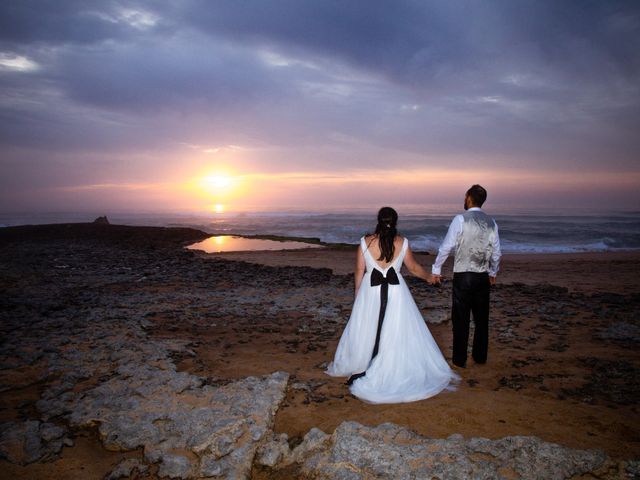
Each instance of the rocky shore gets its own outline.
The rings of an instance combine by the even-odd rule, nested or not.
[[[138,478],[320,478],[325,479],[408,478],[637,478],[640,474],[639,383],[640,293],[605,289],[595,292],[572,291],[562,286],[511,281],[493,290],[491,364],[466,368],[460,389],[425,401],[395,406],[369,406],[352,397],[341,381],[322,374],[348,318],[353,296],[353,277],[327,268],[257,264],[189,251],[182,247],[209,236],[196,230],[87,224],[0,228],[0,477],[5,478]],[[446,356],[450,342],[448,311],[450,287],[436,288],[410,279],[412,291]],[[342,257],[344,250],[326,249],[324,255]]]

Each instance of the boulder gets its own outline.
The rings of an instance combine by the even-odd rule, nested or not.
[[[109,219],[105,216],[100,216],[98,217],[91,223],[104,225],[108,225],[111,223],[107,220]]]

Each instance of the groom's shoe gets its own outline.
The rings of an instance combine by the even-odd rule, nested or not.
[[[459,364],[455,362],[452,361],[453,366],[460,369],[464,369],[466,368],[466,364]]]

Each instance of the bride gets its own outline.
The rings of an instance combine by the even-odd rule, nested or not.
[[[379,212],[375,234],[363,237],[358,248],[355,276],[355,288],[356,296],[351,315],[338,345],[333,362],[328,365],[326,373],[332,376],[347,377],[351,392],[360,399],[373,403],[395,403],[416,401],[436,395],[459,378],[450,368],[429,331],[419,310],[400,272],[403,262],[411,274],[427,281],[430,276],[415,259],[406,239],[398,234],[396,228],[398,216],[394,208],[384,207]]]

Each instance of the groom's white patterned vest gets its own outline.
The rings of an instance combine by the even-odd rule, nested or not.
[[[491,256],[493,252],[493,245],[496,235],[496,225],[494,220],[482,211],[476,210],[464,212],[463,217],[464,221],[462,231],[458,239],[456,244],[454,265],[453,272],[489,272]]]

